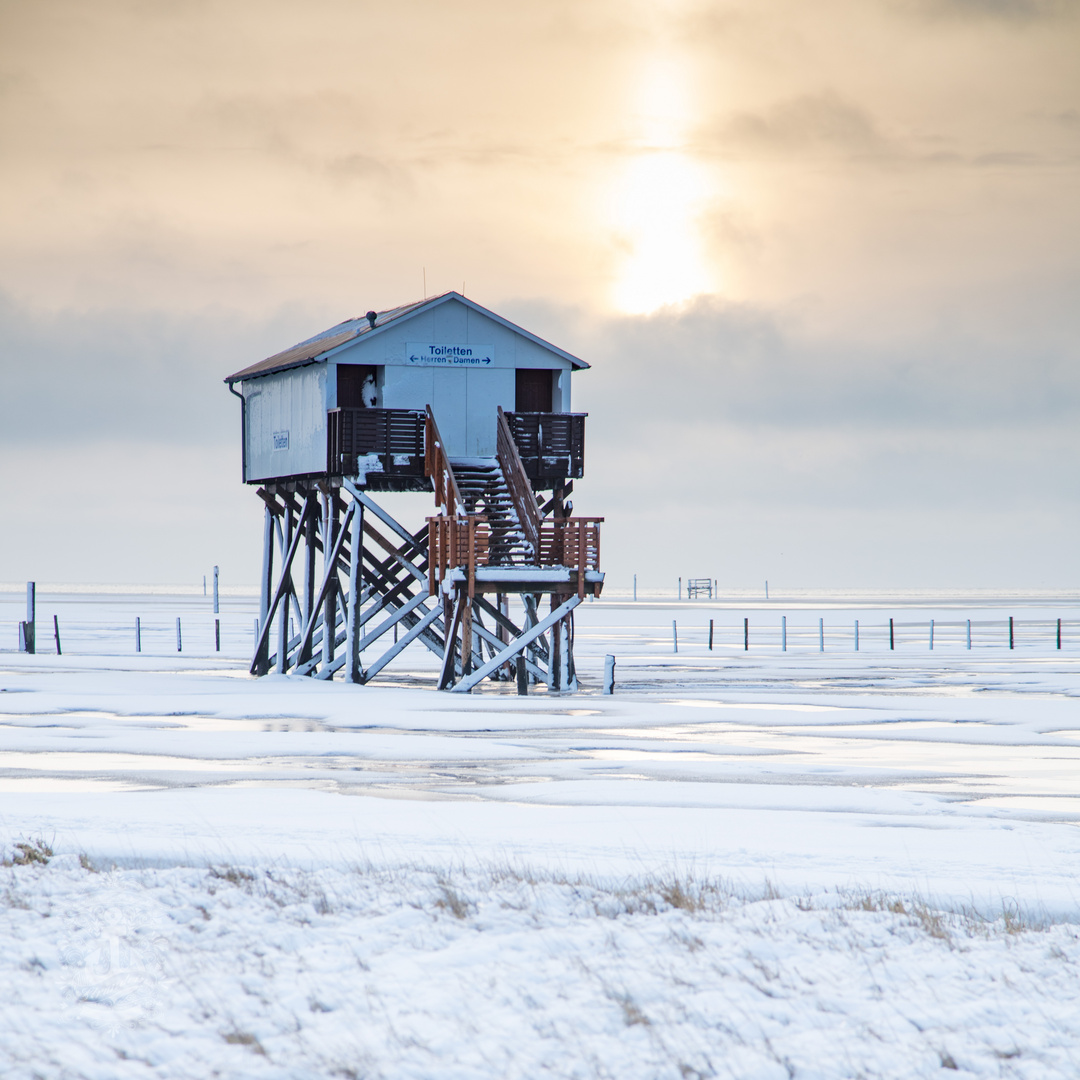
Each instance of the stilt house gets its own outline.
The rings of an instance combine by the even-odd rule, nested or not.
[[[521,691],[540,678],[558,692],[575,687],[571,612],[584,597],[600,593],[599,518],[572,517],[568,495],[584,470],[584,414],[571,412],[571,377],[588,364],[454,291],[435,298],[350,320],[227,377],[228,388],[242,400],[243,479],[257,488],[266,505],[260,631],[251,670],[259,675],[272,669],[366,682],[416,639],[441,655],[440,688],[469,690],[483,679],[516,677]],[[412,491],[433,493],[436,510],[420,533],[411,533],[379,506],[373,492]],[[392,628],[395,643],[365,668],[361,657]],[[522,626],[509,617],[511,595],[522,598]],[[551,613],[538,611],[542,595],[551,596]]]

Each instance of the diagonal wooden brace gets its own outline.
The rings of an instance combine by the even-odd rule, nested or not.
[[[524,649],[533,640],[571,612],[582,601],[575,594],[553,611],[506,646],[494,657],[474,672],[465,677],[451,688],[452,692],[468,692],[499,667]]]

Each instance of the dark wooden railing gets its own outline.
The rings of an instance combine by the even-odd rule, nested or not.
[[[532,480],[567,479],[582,478],[584,470],[584,441],[585,413],[529,413],[519,412],[505,414],[509,429],[517,448],[526,475]]]
[[[424,433],[425,456],[424,463],[424,476],[433,480],[437,507],[444,510],[453,517],[463,517],[467,512],[460,495],[459,489],[430,405],[427,405]]]
[[[539,555],[541,516],[529,477],[525,470],[503,409],[499,405],[497,416],[497,456],[524,538],[532,550],[534,559]]]
[[[425,461],[425,414],[418,410],[367,408],[337,408],[327,413],[327,472],[333,475],[354,476],[357,472],[357,458],[372,455],[379,456],[382,472],[391,475],[423,477]]]

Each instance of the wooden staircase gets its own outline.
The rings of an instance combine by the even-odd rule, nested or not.
[[[450,463],[467,514],[482,514],[488,526],[489,566],[534,565],[537,555],[534,545],[527,538],[521,524],[509,486],[498,458],[469,458],[465,459],[451,459]]]

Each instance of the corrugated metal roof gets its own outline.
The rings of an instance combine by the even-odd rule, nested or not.
[[[455,292],[450,292],[377,313],[376,325],[372,327],[365,316],[347,320],[290,348],[249,366],[227,377],[224,381],[230,383],[316,362],[326,354],[364,335],[380,331],[387,325],[422,308],[435,305],[453,297],[487,316],[569,360],[577,368],[588,368],[588,364]]]

